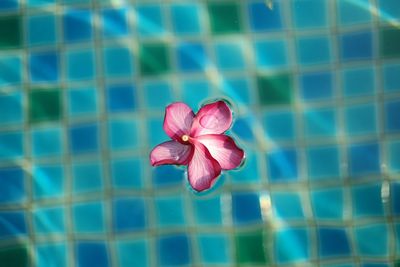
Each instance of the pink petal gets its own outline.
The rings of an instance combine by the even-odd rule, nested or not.
[[[222,169],[227,170],[233,169],[239,166],[244,158],[245,155],[243,150],[237,146],[232,138],[226,135],[221,135],[212,134],[208,135],[197,136],[196,140],[206,146],[212,157],[217,160],[220,165]]]
[[[190,107],[185,104],[181,102],[177,102],[167,106],[165,114],[163,127],[168,136],[180,142],[181,142],[181,136],[186,135],[184,134],[189,134],[194,116],[194,114]],[[153,96],[156,97],[158,96]]]
[[[165,165],[165,164],[182,165],[187,165],[193,153],[193,145],[184,145],[178,142],[174,141],[168,141],[158,145],[151,151],[150,155],[150,159],[152,166]]]
[[[219,101],[210,104],[204,105],[199,111],[195,117],[193,121],[191,132],[191,136],[195,137],[198,136],[208,134],[222,134],[231,127],[232,121],[232,113],[230,109],[227,104],[223,101]]]
[[[196,143],[194,146],[194,152],[192,158],[189,163],[188,168],[188,179],[190,184],[194,190],[198,191],[202,191],[210,188],[215,180],[221,173],[221,168],[217,161],[212,157],[206,147],[200,143]]]

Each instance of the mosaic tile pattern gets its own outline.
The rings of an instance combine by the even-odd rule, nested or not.
[[[0,263],[7,267],[38,266],[42,267],[179,266],[390,266],[400,265],[400,77],[400,5],[397,0],[274,0],[271,8],[262,0],[234,1],[181,1],[41,0],[1,0],[0,9]],[[222,97],[232,103],[236,122],[230,132],[247,152],[246,163],[238,170],[223,174],[212,191],[195,195],[188,187],[183,169],[171,166],[151,167],[147,155],[153,146],[169,138],[162,130],[164,107],[174,101],[184,101],[196,111],[203,102]]]

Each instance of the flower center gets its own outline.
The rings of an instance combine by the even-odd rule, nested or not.
[[[187,142],[189,140],[189,136],[188,135],[184,135],[181,137],[182,141]]]

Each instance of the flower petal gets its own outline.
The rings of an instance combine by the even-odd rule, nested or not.
[[[194,190],[198,191],[202,191],[210,188],[215,180],[221,173],[221,168],[219,164],[211,155],[205,146],[200,143],[196,143],[194,146],[194,150],[193,155],[189,163],[188,168],[188,179],[190,184]]]
[[[201,108],[195,117],[193,121],[191,132],[191,136],[195,137],[200,135],[211,134],[222,134],[231,127],[232,121],[232,113],[230,109],[227,104],[223,101],[218,101],[213,103],[205,105]]]
[[[165,164],[182,165],[187,165],[193,153],[193,145],[184,145],[178,142],[174,141],[168,141],[158,145],[151,151],[150,155],[150,159],[152,166],[165,165]]]
[[[217,160],[220,165],[222,169],[227,170],[233,169],[239,166],[244,158],[245,154],[243,150],[237,146],[234,140],[230,137],[226,135],[221,135],[212,134],[208,135],[203,135],[196,138],[196,140],[206,146],[212,157]]]
[[[163,127],[168,136],[180,142],[181,142],[181,135],[189,134],[194,116],[194,114],[190,107],[185,104],[181,102],[177,102],[167,106],[165,114]]]

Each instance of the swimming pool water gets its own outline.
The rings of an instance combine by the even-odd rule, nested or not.
[[[400,4],[397,0],[250,0],[168,1],[132,0],[1,0],[0,5],[0,265],[8,267],[37,266],[77,267],[216,266],[356,266],[365,267],[398,266],[400,257]],[[202,104],[216,99],[224,99],[230,102],[234,111],[234,124],[229,132],[246,152],[246,163],[236,171],[224,172],[213,189],[197,195],[189,189],[184,168],[171,166],[151,167],[148,156],[152,147],[170,138],[162,131],[165,105],[181,100],[197,111]]]

